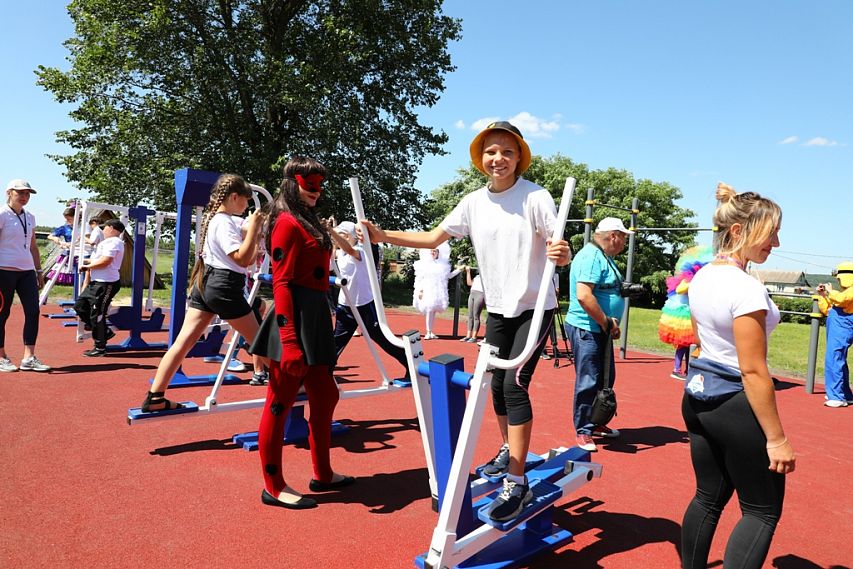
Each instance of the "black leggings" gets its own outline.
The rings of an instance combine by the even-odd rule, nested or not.
[[[533,417],[528,390],[529,385],[547,336],[547,327],[551,325],[554,310],[545,310],[539,334],[539,340],[530,359],[519,369],[512,370],[494,369],[492,380],[493,407],[497,416],[508,416],[508,425],[521,425],[531,421]],[[512,359],[523,351],[531,325],[533,310],[528,310],[516,317],[507,318],[499,314],[489,314],[489,322],[486,333],[486,342],[498,349],[498,357],[505,359]]]
[[[685,569],[706,568],[710,546],[722,510],[736,490],[743,517],[736,525],[727,543],[723,564],[727,568],[761,568],[767,555],[774,532],[782,511],[786,476],[768,470],[769,460],[766,450],[766,438],[747,400],[743,391],[726,400],[712,403],[698,401],[685,394],[682,403],[682,414],[690,436],[691,457],[697,482],[696,493],[685,514],[682,527],[682,564]]]
[[[18,293],[24,312],[23,342],[25,346],[32,346],[36,344],[39,326],[39,314],[38,279],[34,270],[18,271],[0,269],[0,348],[5,348],[5,326],[11,311],[14,292]]]

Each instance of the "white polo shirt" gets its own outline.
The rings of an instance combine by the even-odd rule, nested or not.
[[[228,255],[240,249],[243,241],[241,230],[242,218],[223,213],[217,213],[212,218],[209,223],[203,247],[203,258],[205,266],[230,270],[239,274],[247,274],[247,268],[241,267]]]
[[[120,270],[125,249],[125,245],[121,236],[113,236],[105,239],[98,244],[91,258],[91,263],[105,257],[112,257],[111,263],[103,267],[97,268],[91,270],[91,280],[101,282],[114,282],[120,280]]]
[[[35,219],[34,215],[24,210],[18,215],[7,203],[0,208],[0,268],[19,270],[35,270],[34,261],[30,250],[35,228]]]
[[[361,254],[361,262],[340,249],[336,252],[336,260],[341,277],[346,278],[349,283],[348,291],[356,307],[365,305],[373,301],[373,296],[370,284],[370,278],[366,263],[366,257],[362,245],[357,244],[352,247]],[[346,306],[346,299],[342,289],[339,293],[338,302]]]

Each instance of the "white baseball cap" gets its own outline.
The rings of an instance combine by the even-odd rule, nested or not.
[[[28,181],[21,179],[13,179],[7,184],[6,191],[15,190],[26,190],[33,194],[37,193],[35,189],[34,190]]]
[[[597,227],[596,232],[618,231],[630,235],[635,233],[625,227],[621,219],[614,217],[606,217],[600,221]]]
[[[356,226],[354,222],[348,221],[342,221],[336,228],[335,226],[335,231],[339,232],[343,232],[347,234],[352,238],[356,238]]]

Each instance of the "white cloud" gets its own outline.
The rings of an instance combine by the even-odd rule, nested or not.
[[[463,120],[460,119],[455,122],[454,125],[457,129],[463,129],[465,128],[465,124]]]
[[[471,125],[470,129],[478,132],[484,129],[492,123],[500,120],[500,117],[486,117],[475,120]]]
[[[525,111],[523,111],[508,120],[518,128],[526,138],[552,138],[552,133],[559,130],[560,126],[557,121],[541,119]]]
[[[795,143],[799,140],[798,136],[794,135],[795,136],[789,136],[778,142],[777,144],[782,145],[786,145]]]
[[[522,111],[507,119],[493,116],[485,117],[476,120],[471,123],[469,129],[479,132],[492,123],[501,120],[506,120],[519,128],[526,139],[547,138],[552,138],[555,133],[563,128],[576,134],[582,134],[585,130],[585,126],[579,123],[569,123],[561,124],[562,115],[556,112],[551,119],[542,119],[526,111]],[[460,120],[455,124],[459,128],[463,128],[464,122]]]
[[[805,146],[826,146],[830,147],[839,145],[837,141],[831,141],[823,137],[815,137],[802,144]]]

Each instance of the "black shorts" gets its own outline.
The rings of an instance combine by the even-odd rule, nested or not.
[[[226,269],[207,267],[202,280],[203,293],[194,285],[191,292],[189,302],[190,307],[204,312],[213,313],[226,320],[230,320],[240,318],[252,312],[252,308],[248,303],[244,295],[246,280],[246,275]]]

